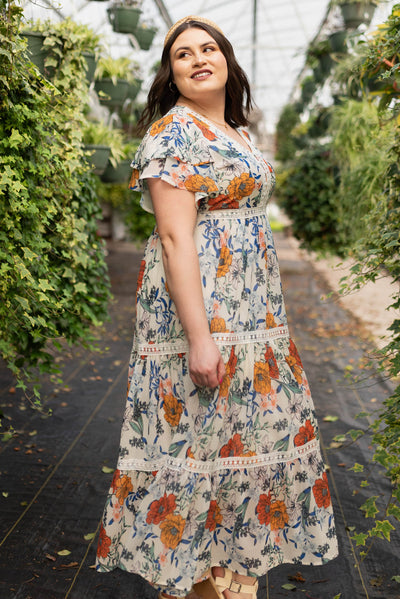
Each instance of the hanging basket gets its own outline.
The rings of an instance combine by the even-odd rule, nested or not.
[[[100,103],[105,106],[116,107],[122,106],[127,96],[129,85],[128,81],[120,79],[118,79],[115,85],[111,79],[100,79],[95,82],[95,90],[98,94]],[[101,95],[105,93],[105,96]]]
[[[89,144],[84,146],[84,150],[87,152],[91,152],[91,155],[86,157],[87,162],[90,164],[93,170],[94,174],[101,175],[105,170],[107,166],[109,157],[111,150],[109,146],[103,145],[99,145]]]
[[[131,101],[135,99],[139,92],[141,88],[142,82],[142,80],[138,79],[133,82],[129,83],[127,95],[127,99]]]
[[[347,53],[347,34],[346,30],[341,30],[333,33],[329,35],[329,42],[333,52],[336,53]]]
[[[371,21],[376,7],[375,4],[362,2],[348,2],[350,3],[341,4],[340,6],[345,24],[346,29],[354,29],[358,28],[362,24],[369,25]]]
[[[140,8],[124,6],[113,6],[107,9],[108,17],[113,29],[115,32],[124,33],[135,34],[141,12]]]
[[[94,80],[94,76],[97,63],[96,57],[94,53],[87,52],[83,52],[83,55],[85,59],[87,67],[86,74],[86,78],[89,83],[90,83]]]
[[[334,61],[330,54],[324,54],[320,56],[319,61],[319,65],[322,73],[325,78],[329,75],[332,68],[334,64]]]
[[[42,74],[43,76],[45,73],[45,64],[44,66],[45,59],[48,53],[47,49],[43,47],[43,43],[45,39],[45,36],[39,32],[29,31],[23,31],[22,36],[26,38],[27,42],[28,53],[31,61],[34,63]]]
[[[301,97],[304,104],[308,104],[311,100],[316,90],[316,86],[315,81],[311,80],[304,82],[302,89]]]
[[[142,50],[149,50],[155,36],[157,32],[157,28],[148,27],[144,25],[140,25],[135,29],[134,35],[139,45]]]
[[[130,168],[131,160],[127,159],[122,161],[115,167],[109,161],[105,170],[101,176],[101,180],[106,183],[127,183],[131,175],[131,166]]]

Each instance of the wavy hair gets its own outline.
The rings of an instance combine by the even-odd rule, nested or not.
[[[245,73],[238,63],[231,44],[227,38],[212,26],[196,20],[183,22],[168,40],[163,50],[160,66],[156,74],[148,95],[146,106],[137,125],[138,131],[143,131],[152,123],[155,118],[164,116],[176,103],[181,94],[172,80],[172,71],[170,57],[170,50],[177,37],[185,30],[191,28],[199,28],[204,30],[214,39],[225,58],[227,63],[228,75],[226,86],[225,113],[225,120],[232,128],[249,125],[248,115],[253,106],[249,81]]]

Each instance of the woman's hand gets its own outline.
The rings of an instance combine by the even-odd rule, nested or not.
[[[222,381],[225,371],[225,367],[222,356],[210,334],[207,338],[203,338],[190,342],[189,357],[189,370],[190,376],[195,385],[201,387],[216,388]]]

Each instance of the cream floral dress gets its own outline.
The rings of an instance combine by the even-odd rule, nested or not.
[[[218,389],[197,388],[188,373],[188,345],[167,286],[157,228],[148,241],[140,271],[136,299],[137,313],[134,342],[130,364],[128,393],[118,463],[106,503],[99,539],[97,569],[103,573],[118,567],[141,575],[154,586],[182,598],[212,565],[220,565],[247,576],[261,576],[279,563],[323,564],[337,555],[337,542],[327,477],[320,452],[318,428],[308,383],[297,351],[288,331],[277,258],[265,208],[274,186],[273,170],[246,136],[247,149],[188,108],[176,106],[148,130],[133,162],[132,188],[141,191],[143,208],[153,211],[145,179],[159,176],[176,188],[194,191],[198,214],[195,239],[200,265],[204,303],[212,335],[221,352],[227,371]]]

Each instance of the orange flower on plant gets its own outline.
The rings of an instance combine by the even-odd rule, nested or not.
[[[219,506],[215,500],[210,500],[210,506],[208,512],[206,521],[205,528],[209,529],[211,532],[215,530],[216,527],[222,523],[222,515]]]
[[[240,434],[236,433],[228,442],[228,443],[221,448],[220,453],[220,457],[226,457],[241,456],[243,453],[244,446],[241,440]]]
[[[269,374],[272,379],[278,379],[279,377],[279,371],[276,359],[274,355],[274,353],[271,347],[267,347],[264,355],[267,363],[269,367]]]
[[[277,500],[271,504],[270,509],[270,522],[271,530],[278,530],[284,528],[288,524],[289,518],[286,507],[283,501]]]
[[[132,172],[129,184],[129,188],[132,189],[134,188],[137,183],[139,179],[139,170],[137,169],[132,169]]]
[[[110,548],[111,542],[111,538],[107,536],[103,524],[101,524],[101,526],[100,530],[97,551],[97,556],[100,558],[107,558]]]
[[[174,550],[178,545],[182,537],[185,526],[185,520],[179,515],[169,514],[166,518],[160,525],[161,533],[160,538],[163,544],[168,548]]]
[[[188,176],[185,182],[185,186],[187,190],[194,192],[198,192],[203,191],[203,192],[212,193],[218,191],[216,183],[209,177],[204,177],[201,175],[197,174]]]
[[[254,367],[254,388],[256,392],[262,395],[266,395],[270,392],[271,388],[271,378],[269,372],[269,364],[262,362],[255,362]]]
[[[229,272],[229,268],[232,262],[232,254],[227,246],[223,246],[220,253],[217,272],[217,278],[224,276]]]
[[[276,323],[274,317],[275,316],[271,313],[267,313],[266,318],[266,325],[267,329],[268,329],[276,327]]]
[[[230,198],[229,195],[220,194],[213,198],[208,199],[208,203],[207,203],[209,211],[216,210],[224,210],[235,209],[239,208],[239,204],[238,200]]]
[[[216,139],[216,136],[204,122],[198,119],[195,115],[191,114],[190,113],[191,118],[192,118],[195,125],[201,130],[203,134],[208,140],[212,141]]]
[[[155,136],[160,133],[165,129],[167,125],[173,121],[173,116],[172,114],[160,119],[153,124],[150,130],[150,134],[151,136]]]
[[[256,508],[257,516],[259,520],[260,524],[269,525],[271,516],[270,512],[271,502],[271,491],[267,494],[261,494]]]
[[[294,444],[297,446],[301,446],[305,444],[315,438],[315,432],[310,420],[307,419],[304,426],[301,426],[298,433],[294,436]]]
[[[149,509],[147,516],[146,521],[149,524],[153,523],[157,525],[164,520],[169,514],[173,513],[176,508],[176,498],[174,494],[168,494],[164,493],[164,496],[159,499],[161,500],[155,500],[150,504]]]
[[[317,479],[313,487],[313,492],[317,506],[327,508],[331,503],[331,497],[328,484],[328,480],[326,472],[324,472],[322,478],[323,479]]]
[[[239,177],[235,177],[230,183],[228,187],[228,192],[230,197],[234,199],[240,199],[247,196],[251,195],[254,189],[255,185],[255,181],[253,177],[250,177],[248,173],[242,173]]]
[[[176,426],[179,424],[183,408],[176,397],[171,393],[169,393],[164,396],[163,410],[164,408],[164,417],[167,422],[172,426]]]
[[[210,326],[210,332],[212,333],[216,333],[227,332],[225,320],[222,318],[218,317],[214,317],[211,321]]]

